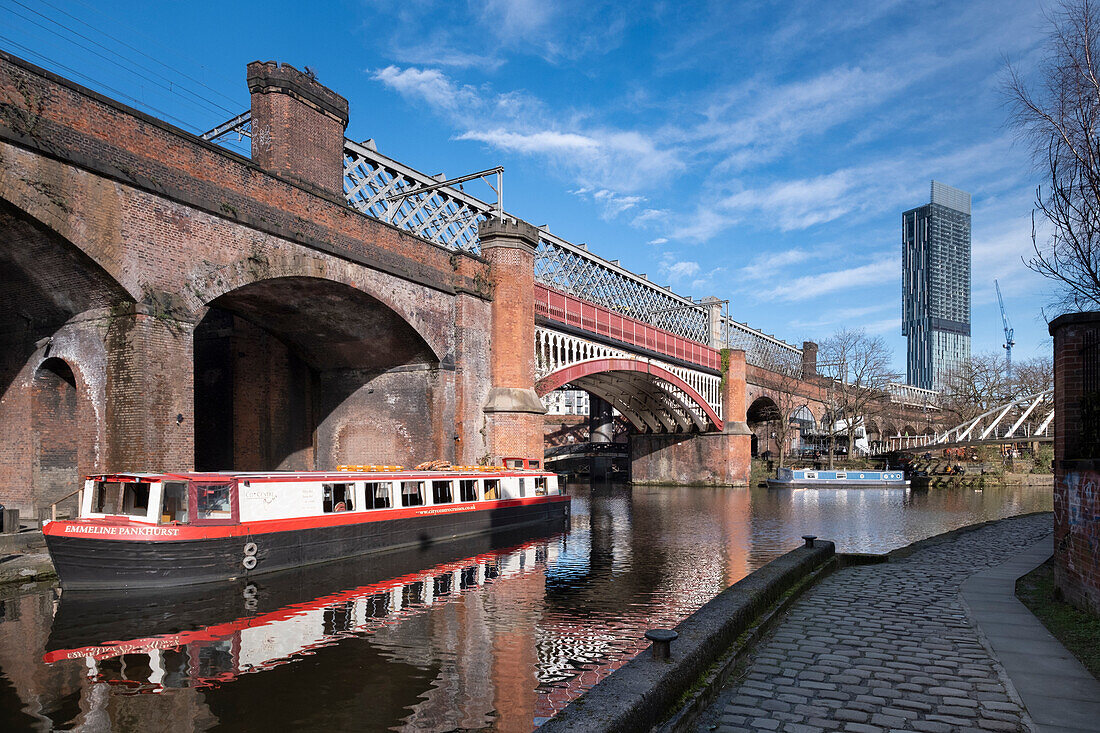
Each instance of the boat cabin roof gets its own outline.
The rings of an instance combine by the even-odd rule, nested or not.
[[[413,480],[469,478],[492,478],[504,476],[543,476],[556,475],[552,472],[540,470],[496,467],[460,467],[444,470],[383,470],[379,469],[359,471],[346,470],[301,472],[291,471],[277,471],[247,472],[243,471],[150,473],[142,472],[107,474],[92,474],[87,479],[110,482],[122,482],[141,481],[145,482],[180,481],[206,481],[213,482],[231,479],[250,481],[311,481],[342,482],[362,480]]]

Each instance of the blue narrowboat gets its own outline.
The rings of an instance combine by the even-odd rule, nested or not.
[[[831,487],[842,488],[865,487],[905,487],[910,484],[902,470],[875,471],[871,470],[824,470],[779,468],[776,477],[767,479],[769,488],[800,488],[805,487],[820,488]]]

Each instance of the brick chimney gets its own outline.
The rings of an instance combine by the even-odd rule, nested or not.
[[[803,341],[803,349],[802,368],[803,376],[812,376],[817,375],[817,366],[818,344],[811,341]]]
[[[255,61],[247,65],[247,82],[251,97],[252,139],[252,160],[270,172],[317,189],[331,196],[343,197],[343,140],[349,117],[347,100],[319,83],[312,76],[284,63]]]

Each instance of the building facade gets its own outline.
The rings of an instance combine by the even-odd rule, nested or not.
[[[589,415],[589,394],[583,390],[567,390],[563,389],[550,392],[541,398],[548,415]]]
[[[902,332],[907,338],[907,383],[923,389],[940,390],[948,373],[970,358],[971,323],[970,310],[971,278],[971,207],[970,194],[932,180],[930,203],[903,212],[902,247]]]

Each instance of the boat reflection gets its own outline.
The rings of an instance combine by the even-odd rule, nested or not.
[[[156,692],[168,688],[214,688],[244,675],[275,669],[350,637],[365,637],[490,584],[503,582],[552,562],[560,547],[555,535],[524,539],[514,533],[442,546],[293,570],[250,580],[150,594],[62,593],[43,659],[48,665],[83,659],[90,679],[141,692]]]

